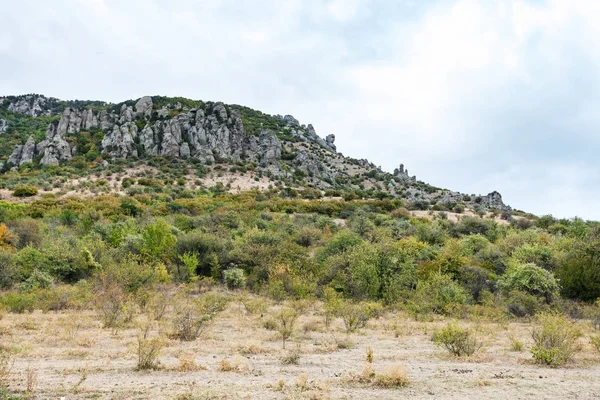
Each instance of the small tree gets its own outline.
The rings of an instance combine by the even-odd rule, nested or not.
[[[195,253],[187,252],[179,257],[179,259],[182,263],[184,267],[184,271],[186,282],[190,282],[194,281],[197,277],[196,273],[199,262],[198,256]]]
[[[166,261],[174,250],[177,239],[173,233],[170,225],[163,220],[159,220],[153,224],[148,225],[142,232],[143,244],[142,253],[154,261]]]
[[[286,347],[286,341],[293,335],[294,331],[294,327],[296,323],[299,316],[298,312],[293,309],[288,307],[284,307],[276,313],[275,318],[277,325],[276,329],[281,336],[282,340],[283,349],[287,348]]]

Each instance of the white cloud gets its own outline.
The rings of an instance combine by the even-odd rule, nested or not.
[[[600,192],[589,178],[600,174],[600,163],[591,150],[598,145],[600,94],[600,2],[593,0],[501,0],[486,2],[471,0],[406,1],[382,0],[258,0],[249,3],[236,0],[193,1],[189,0],[54,0],[23,0],[5,5],[0,17],[0,94],[39,92],[64,98],[89,98],[117,101],[149,94],[173,95],[243,104],[272,113],[292,113],[304,123],[312,122],[321,135],[335,133],[339,150],[355,157],[366,157],[390,170],[403,161],[419,178],[437,185],[469,192],[501,191],[507,202],[529,211],[600,217],[593,200]]]

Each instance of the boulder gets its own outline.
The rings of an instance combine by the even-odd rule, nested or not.
[[[151,117],[153,106],[152,98],[149,96],[141,97],[135,105],[135,118],[141,118],[149,120]]]
[[[295,126],[299,126],[300,125],[298,120],[291,115],[285,115],[283,118],[284,122],[285,122],[289,125]]]

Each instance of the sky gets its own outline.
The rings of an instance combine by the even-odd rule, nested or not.
[[[63,99],[88,99],[118,102],[147,95],[177,96],[245,105],[272,114],[291,114],[304,123],[313,123],[319,135],[335,134],[338,150],[350,157],[366,158],[390,172],[402,162],[417,178],[433,185],[472,194],[499,191],[508,205],[537,214],[600,220],[600,96],[600,2],[596,0],[100,0],[3,0],[0,22],[0,95],[39,93]]]

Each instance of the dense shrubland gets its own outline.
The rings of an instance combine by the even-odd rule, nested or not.
[[[497,319],[532,316],[542,311],[559,310],[576,317],[594,318],[595,307],[583,303],[600,298],[600,225],[576,219],[558,221],[548,217],[540,218],[527,229],[476,216],[464,216],[456,223],[443,218],[411,218],[400,200],[307,200],[283,198],[275,190],[266,193],[248,192],[238,195],[208,193],[189,198],[167,198],[158,193],[142,193],[131,196],[104,195],[86,199],[46,197],[27,204],[0,202],[0,284],[5,291],[0,297],[1,306],[16,313],[36,308],[51,309],[91,306],[99,296],[126,296],[159,284],[185,282],[193,284],[224,283],[231,289],[245,288],[278,300],[314,298],[328,299],[333,292],[342,300],[331,312],[348,319],[348,330],[354,329],[353,303],[366,304],[377,303],[390,307],[403,307],[415,316],[436,313],[461,317],[476,315]]]

